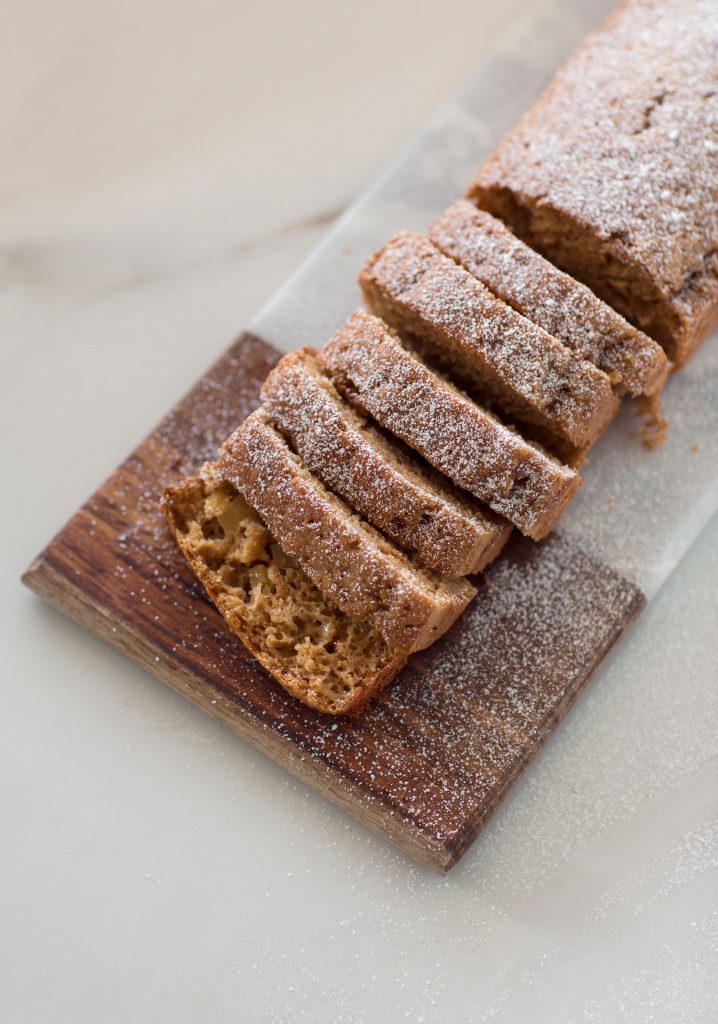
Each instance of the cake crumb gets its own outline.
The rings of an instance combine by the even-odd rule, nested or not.
[[[639,432],[644,447],[650,450],[655,450],[664,444],[669,423],[663,411],[659,395],[641,396],[635,414],[641,421]]]

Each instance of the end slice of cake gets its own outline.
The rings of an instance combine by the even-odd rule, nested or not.
[[[231,484],[210,473],[208,478],[194,477],[164,491],[162,509],[180,550],[231,629],[258,660],[291,695],[318,711],[335,715],[355,712],[396,676],[406,662],[406,654],[392,648],[370,623],[346,615],[334,604],[325,598],[297,563],[281,549],[260,518]]]

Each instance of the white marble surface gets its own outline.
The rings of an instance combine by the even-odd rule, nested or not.
[[[16,578],[47,538],[237,332],[342,209],[530,3],[383,4],[285,3],[94,3],[9,0],[0,48],[3,169],[0,181],[0,420],[6,487],[2,513],[7,552],[0,593],[3,661],[0,1019],[15,1022],[157,1021],[332,1022],[709,1022],[718,1017],[718,826],[715,802],[718,778],[718,520],[710,525],[457,870],[443,880],[414,865],[140,671],[22,590]]]

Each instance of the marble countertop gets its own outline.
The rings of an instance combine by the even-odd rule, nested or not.
[[[6,481],[1,523],[7,549],[0,593],[5,709],[2,718],[2,853],[0,1018],[14,1022],[232,1021],[337,1024],[416,1022],[709,1022],[718,1017],[718,686],[718,519],[711,523],[459,866],[445,879],[419,868],[174,694],[21,588],[18,576],[45,541],[230,341],[341,211],[493,46],[503,31],[539,0],[423,5],[369,1],[360,8],[317,0],[300,3],[89,3],[10,0],[0,68],[4,152],[0,191],[0,425]]]

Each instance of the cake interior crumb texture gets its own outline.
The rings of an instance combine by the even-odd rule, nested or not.
[[[223,479],[236,483],[250,504],[255,508],[284,550],[296,558],[313,583],[347,614],[371,620],[393,646],[409,651],[427,647],[450,626],[476,592],[465,578],[445,577],[420,567],[311,474],[297,454],[292,452],[263,407],[251,414],[222,448],[215,467]]]
[[[718,3],[714,0],[629,0],[617,8],[600,31],[589,37],[553,80],[541,98],[499,144],[480,170],[468,194],[476,203],[507,222],[518,235],[583,282],[635,324],[662,343],[675,364],[682,365],[718,319]]]
[[[320,711],[337,714],[358,710],[372,694],[389,682],[404,665],[406,657],[390,647],[380,634],[365,621],[351,618],[325,598],[292,558],[284,553],[254,510],[229,482],[196,478],[165,492],[164,511],[182,551],[229,625],[261,663],[294,696]]]

